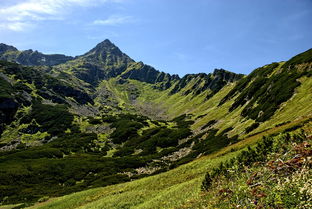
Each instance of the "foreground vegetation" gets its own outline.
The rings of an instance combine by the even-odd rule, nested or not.
[[[106,116],[100,119],[89,118],[89,123],[95,124],[109,121],[114,131],[109,135],[111,142],[107,139],[101,141],[96,133],[82,133],[77,125],[72,125],[73,115],[69,114],[63,106],[54,106],[35,104],[30,114],[21,119],[27,122],[27,118],[34,118],[36,122],[25,130],[36,132],[41,131],[53,135],[54,139],[46,135],[48,141],[37,147],[27,147],[25,143],[20,143],[15,150],[0,153],[1,180],[0,193],[0,199],[2,203],[34,202],[46,196],[59,196],[92,187],[105,186],[143,177],[154,172],[140,172],[136,169],[152,166],[155,159],[159,159],[189,144],[185,143],[178,146],[178,141],[192,134],[189,128],[191,121],[186,121],[184,116],[177,118],[170,122],[161,123],[156,121],[151,122],[147,117],[125,114],[114,116]],[[166,170],[170,164],[166,164],[164,168],[160,162],[157,167],[158,172]],[[113,156],[109,156],[109,149]],[[61,117],[63,122],[59,122]]]
[[[204,193],[200,205],[204,205],[209,208],[307,208],[311,208],[312,194],[311,186],[312,178],[312,124],[311,122],[300,128],[294,126],[295,131],[285,130],[284,132],[277,135],[265,137],[254,146],[240,153],[237,157],[220,164],[217,168],[206,174],[202,186]]]

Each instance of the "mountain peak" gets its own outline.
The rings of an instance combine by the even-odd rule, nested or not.
[[[110,47],[116,47],[109,39],[105,39],[105,40],[97,44],[95,48]]]
[[[113,44],[109,39],[105,39],[102,43]]]
[[[93,63],[101,63],[105,65],[110,64],[108,65],[113,65],[113,63],[123,63],[125,64],[133,61],[132,59],[125,54],[114,44],[108,39],[105,39],[105,40],[99,43],[93,48],[89,51],[83,55],[81,57]]]
[[[123,54],[121,50],[108,39],[105,39],[105,40],[99,43],[93,48],[85,54],[83,55],[90,56],[94,56],[94,54],[97,58],[97,56],[104,53],[105,54],[109,53],[112,54],[119,56],[122,56]]]
[[[101,51],[106,50],[104,51],[111,50],[117,50],[121,52],[117,46],[112,43],[109,39],[105,39],[105,40],[99,43],[92,49],[89,51]]]

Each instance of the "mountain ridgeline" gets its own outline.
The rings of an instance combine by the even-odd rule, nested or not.
[[[120,183],[167,171],[201,156],[217,152],[230,145],[243,142],[246,138],[285,126],[293,121],[312,116],[312,49],[302,53],[285,62],[278,62],[259,67],[247,76],[222,69],[216,69],[211,73],[188,74],[182,77],[162,72],[142,62],[136,62],[108,40],[104,40],[85,54],[74,57],[62,55],[46,55],[33,50],[20,51],[12,46],[0,44],[0,180],[0,204],[19,203],[32,203],[44,197],[59,196],[86,189]]]
[[[56,65],[67,62],[68,61],[74,59],[73,57],[59,54],[54,54],[48,55],[41,53],[37,51],[30,50],[20,51],[15,48],[15,47],[0,43],[0,60],[5,60],[18,63],[22,65],[31,66],[38,66],[42,65],[51,66]]]
[[[211,75],[202,74],[188,75],[180,79],[178,75],[171,75],[167,73],[157,71],[156,69],[141,62],[136,62],[133,60],[112,43],[107,39],[98,44],[88,52],[75,58],[63,55],[46,55],[39,52],[30,50],[18,51],[15,47],[2,44],[0,46],[0,60],[15,62],[27,66],[56,66],[55,69],[73,72],[77,78],[96,86],[101,80],[103,80],[119,76],[125,79],[132,79],[153,84],[163,83],[163,89],[167,89],[170,88],[172,83],[179,81],[174,91],[176,91],[184,85],[185,81],[197,77],[205,80],[203,90],[207,88],[215,89],[221,89],[226,83],[235,81],[241,78],[244,75],[232,73],[224,70],[217,70]]]

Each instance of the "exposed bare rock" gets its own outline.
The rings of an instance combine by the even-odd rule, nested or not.
[[[162,157],[161,159],[166,161],[170,161],[173,162],[178,160],[186,156],[192,152],[192,148],[191,147],[193,146],[189,147],[188,147],[180,149],[180,150],[173,153],[167,156]]]

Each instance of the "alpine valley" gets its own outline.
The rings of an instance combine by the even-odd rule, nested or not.
[[[288,61],[276,62],[255,69],[248,75],[238,74],[222,69],[216,69],[211,73],[188,74],[182,77],[161,72],[142,62],[136,62],[108,40],[104,40],[82,56],[48,55],[32,50],[20,51],[12,46],[0,43],[0,208],[56,208],[60,209],[81,208],[310,208],[312,199],[312,49],[295,56]]]

